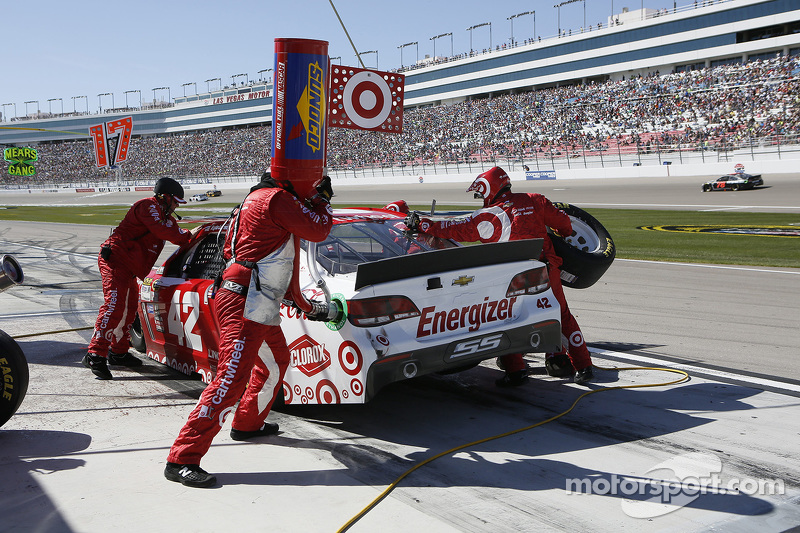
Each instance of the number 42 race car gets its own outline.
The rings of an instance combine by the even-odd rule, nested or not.
[[[330,321],[311,321],[287,301],[281,308],[282,326],[292,358],[282,387],[286,404],[365,403],[389,383],[435,372],[455,372],[473,367],[483,360],[510,353],[555,351],[561,342],[559,305],[551,290],[546,266],[538,260],[543,242],[539,239],[469,246],[407,231],[401,214],[390,210],[364,209],[334,209],[334,226],[324,243],[302,243],[299,286],[310,300],[335,302],[341,311]],[[222,266],[221,245],[224,241],[225,223],[209,221],[190,243],[181,247],[141,283],[138,319],[131,330],[133,347],[152,358],[186,374],[199,374],[206,383],[214,378],[218,357],[219,329],[215,311],[213,281]]]

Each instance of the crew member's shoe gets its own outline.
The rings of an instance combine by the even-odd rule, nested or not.
[[[527,370],[519,370],[521,371],[506,372],[503,377],[496,380],[495,382],[496,386],[503,388],[514,387],[519,386],[526,382],[528,378]]]
[[[95,376],[103,380],[112,380],[112,375],[109,370],[106,358],[92,353],[88,353],[83,357],[82,363],[85,367],[90,369]]]
[[[575,370],[567,354],[565,353],[559,353],[545,359],[545,365],[548,375],[552,377],[567,377],[575,375]]]
[[[590,366],[584,368],[576,372],[574,378],[574,383],[579,384],[583,384],[588,382],[593,379],[593,372],[591,364]]]
[[[251,431],[243,431],[231,428],[230,435],[231,439],[238,441],[243,441],[255,437],[273,435],[278,433],[279,427],[277,423],[264,422],[264,425],[259,430]]]
[[[113,352],[109,352],[108,359],[108,364],[113,365],[131,367],[137,367],[142,365],[142,360],[127,352],[119,354]]]
[[[203,488],[210,487],[216,484],[216,477],[203,470],[199,465],[193,464],[182,464],[167,462],[164,472],[166,479],[180,483],[188,487],[199,488]]]

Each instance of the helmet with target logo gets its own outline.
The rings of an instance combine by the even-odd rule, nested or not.
[[[467,190],[467,192],[475,192],[475,198],[483,198],[484,202],[484,207],[488,207],[491,203],[498,195],[511,187],[510,179],[505,171],[499,167],[493,167],[487,171],[479,174]]]
[[[404,214],[408,214],[410,210],[406,201],[403,200],[399,200],[386,205],[382,208],[386,210],[399,212]]]

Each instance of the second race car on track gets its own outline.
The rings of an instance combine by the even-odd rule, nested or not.
[[[753,175],[741,172],[725,175],[705,183],[702,186],[702,192],[729,190],[734,191],[749,189],[759,186],[762,186],[764,183],[761,175]]]
[[[292,358],[282,388],[286,404],[365,403],[387,384],[435,372],[454,372],[473,367],[481,361],[510,353],[556,351],[561,344],[560,307],[550,287],[546,265],[539,261],[542,239],[464,246],[451,241],[407,232],[403,215],[393,211],[360,208],[334,210],[334,226],[324,243],[302,243],[299,268],[300,286],[308,299],[334,301],[341,311],[335,319],[326,322],[310,320],[287,301],[281,306],[282,326]],[[138,320],[132,329],[133,346],[151,358],[187,374],[199,374],[206,383],[214,378],[218,356],[219,330],[215,313],[213,281],[223,263],[220,250],[226,227],[223,221],[208,222],[189,244],[181,247],[159,267],[153,269],[141,285]]]

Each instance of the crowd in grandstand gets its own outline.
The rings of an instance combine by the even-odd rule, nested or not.
[[[800,57],[778,57],[771,59],[668,74],[657,73],[602,83],[566,86],[464,101],[459,103],[404,110],[403,134],[374,133],[334,128],[329,129],[328,164],[331,169],[354,169],[370,166],[398,166],[478,160],[487,155],[500,158],[529,159],[556,154],[598,152],[622,145],[643,152],[666,145],[713,149],[725,143],[800,134]],[[133,138],[123,176],[149,180],[164,176],[182,178],[227,175],[257,175],[268,168],[272,132],[268,125],[249,128]],[[56,182],[80,183],[117,179],[95,167],[91,142],[82,141],[39,145],[36,177],[3,176],[7,183]]]

